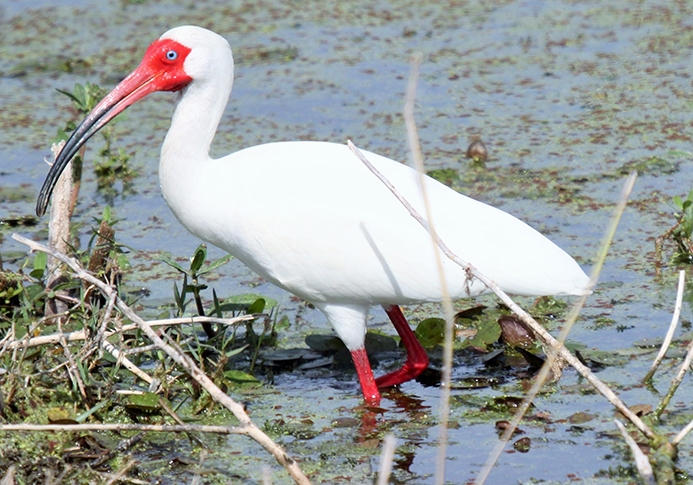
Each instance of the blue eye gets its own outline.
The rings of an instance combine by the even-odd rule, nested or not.
[[[177,59],[178,55],[177,51],[174,50],[170,50],[166,52],[166,57],[169,61],[173,61]]]

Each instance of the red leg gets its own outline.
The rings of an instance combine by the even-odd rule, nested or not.
[[[407,352],[407,357],[404,365],[400,369],[377,378],[375,382],[378,388],[391,387],[416,378],[428,367],[429,361],[428,355],[421,345],[410,327],[399,306],[394,305],[390,306],[382,305],[392,322],[404,345]]]
[[[368,405],[378,406],[380,403],[381,397],[376,384],[365,347],[351,351],[352,357],[361,386],[364,397],[364,399]]]

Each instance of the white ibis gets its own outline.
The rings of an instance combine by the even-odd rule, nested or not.
[[[428,358],[402,314],[399,305],[440,301],[441,289],[430,236],[372,173],[344,145],[324,142],[295,141],[265,144],[244,149],[219,159],[210,159],[209,149],[230,94],[235,73],[232,53],[227,40],[208,30],[190,25],[171,29],[149,46],[140,65],[101,101],[72,134],[50,170],[39,194],[36,213],[43,216],[54,186],[64,167],[87,140],[124,109],[155,91],[180,92],[170,128],[162,146],[159,170],[162,193],[173,214],[192,234],[231,253],[265,279],[319,307],[351,353],[366,402],[376,404],[380,402],[379,388],[394,386],[418,376],[428,366]],[[531,227],[507,213],[460,194],[428,177],[426,182],[436,229],[443,241],[461,258],[471,263],[508,293],[523,295],[584,295],[589,279],[569,255]],[[375,304],[383,306],[407,349],[407,359],[402,368],[374,380],[364,345],[368,309]],[[425,213],[415,170],[374,153],[364,152],[377,169],[384,174],[421,214]],[[446,258],[443,269],[454,299],[482,294],[488,289]]]

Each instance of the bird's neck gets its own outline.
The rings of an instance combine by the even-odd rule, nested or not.
[[[184,221],[190,218],[190,211],[195,207],[194,200],[204,188],[205,168],[210,160],[209,150],[231,91],[233,77],[232,73],[228,76],[219,76],[215,82],[193,82],[181,92],[173,116],[170,128],[163,143],[159,167],[160,182],[163,196],[175,216],[186,225]]]
[[[229,97],[231,86],[214,85],[210,83],[198,85],[194,83],[180,93],[172,119],[171,125],[163,144],[161,155],[161,168],[176,165],[195,163],[208,159],[210,147]]]

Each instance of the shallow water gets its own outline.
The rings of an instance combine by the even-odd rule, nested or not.
[[[693,5],[671,1],[628,2],[544,1],[469,2],[422,6],[419,2],[234,2],[214,0],[193,2],[49,2],[45,9],[34,2],[10,1],[0,8],[4,42],[0,43],[0,220],[32,214],[35,197],[47,169],[42,161],[57,128],[75,116],[66,98],[54,89],[71,89],[75,82],[94,82],[111,87],[137,64],[146,45],[170,27],[190,23],[211,28],[228,38],[237,59],[235,88],[213,148],[213,155],[273,140],[318,139],[344,143],[350,137],[358,146],[406,161],[407,147],[401,111],[411,52],[423,53],[416,116],[427,168],[454,168],[460,172],[459,188],[469,195],[497,206],[534,225],[589,268],[630,164],[659,156],[669,165],[641,172],[597,288],[570,339],[601,350],[628,349],[638,340],[663,336],[674,305],[676,270],[667,266],[661,279],[654,278],[654,239],[674,223],[668,200],[691,189],[691,22]],[[611,407],[599,396],[581,393],[575,374],[569,370],[555,393],[538,400],[537,409],[550,413],[553,423],[522,425],[533,444],[529,453],[505,452],[490,482],[515,483],[533,480],[615,483],[615,478],[596,478],[601,472],[631,463],[613,427]],[[176,222],[160,196],[156,173],[159,147],[169,122],[174,97],[161,93],[131,108],[116,126],[118,145],[126,148],[143,174],[135,183],[136,194],[114,200],[119,242],[143,252],[132,256],[133,270],[128,282],[150,290],[149,303],[171,298],[172,269],[149,258],[163,251],[177,258],[187,258],[199,243]],[[273,394],[252,399],[253,418],[271,420],[280,417],[310,418],[319,436],[309,440],[284,439],[285,447],[310,470],[314,462],[325,462],[312,477],[316,483],[369,482],[378,454],[355,427],[337,428],[331,424],[335,418],[353,417],[360,402],[354,375],[289,373],[276,376]],[[421,401],[411,411],[386,398],[384,422],[399,440],[397,483],[432,484],[436,451],[438,390],[411,383],[402,386],[402,394]],[[493,423],[474,417],[478,404],[454,404],[451,418],[461,424],[450,432],[447,480],[462,484],[474,477],[497,438]],[[329,331],[323,318],[262,281],[237,262],[230,263],[213,283],[220,296],[251,291],[276,298],[293,325],[282,338],[285,346],[301,345],[307,331]],[[275,484],[289,480],[255,444],[233,436],[210,459],[218,469],[234,468],[249,483],[259,480],[258,465],[273,465]],[[650,360],[644,357],[599,372],[600,378],[615,386],[628,404],[657,403],[657,397],[639,385]],[[105,199],[96,192],[92,174],[87,172],[77,217],[86,222],[99,215]],[[45,239],[45,221],[34,228],[3,228],[2,255],[6,261],[25,249],[7,238],[13,231]],[[474,136],[483,138],[491,154],[485,168],[472,167],[463,154]],[[455,392],[455,396],[483,398],[522,392],[512,383],[497,389]],[[580,410],[598,416],[577,430],[565,419]],[[481,364],[465,363],[455,370],[457,378],[485,372]],[[373,325],[392,334],[382,312],[374,312]],[[691,470],[689,446],[682,445],[681,468]],[[691,403],[691,391],[683,388],[674,403]],[[666,388],[670,372],[659,380],[660,392]],[[683,320],[691,320],[690,306],[684,305]],[[298,54],[294,60],[282,55],[293,48]]]

